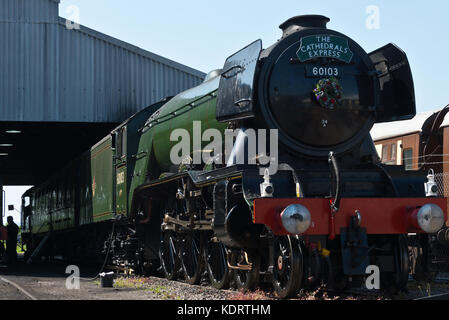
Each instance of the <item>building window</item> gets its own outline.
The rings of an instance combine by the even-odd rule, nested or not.
[[[412,170],[413,168],[413,149],[409,148],[403,150],[403,161],[405,168],[405,170]]]
[[[382,148],[382,157],[381,161],[383,162],[387,162],[388,158],[387,160],[388,154],[388,145],[384,145]]]
[[[396,143],[392,144],[391,143],[390,154],[390,159],[393,163],[396,159],[396,155],[397,147]]]

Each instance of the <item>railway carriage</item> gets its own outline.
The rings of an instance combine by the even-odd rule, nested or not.
[[[227,58],[222,70],[211,72],[202,84],[143,110],[115,129],[110,135],[43,184],[30,189],[24,196],[23,220],[28,227],[26,235],[32,258],[40,254],[40,243],[48,242],[47,246],[67,256],[102,250],[114,264],[141,272],[161,271],[169,279],[183,278],[190,284],[199,283],[205,271],[214,287],[225,288],[232,282],[237,287],[252,290],[262,281],[271,281],[279,297],[294,296],[300,288],[325,283],[330,287],[339,289],[349,286],[359,286],[367,276],[368,267],[374,265],[379,268],[382,287],[404,288],[408,279],[409,263],[406,235],[414,231],[424,244],[429,234],[439,231],[446,217],[445,198],[424,197],[425,174],[404,171],[403,166],[384,166],[379,160],[369,131],[375,123],[409,119],[416,115],[412,76],[406,54],[392,43],[368,54],[352,39],[326,27],[329,18],[315,15],[293,17],[280,25],[283,35],[275,44],[263,50],[260,39]]]

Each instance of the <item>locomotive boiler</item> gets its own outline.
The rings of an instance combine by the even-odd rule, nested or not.
[[[381,287],[400,289],[406,286],[409,270],[407,234],[413,232],[424,238],[440,229],[446,217],[445,198],[426,198],[424,190],[425,175],[415,172],[406,172],[402,166],[385,166],[380,163],[369,132],[374,123],[410,119],[416,114],[413,81],[407,57],[397,46],[390,44],[368,54],[352,38],[327,28],[328,18],[316,15],[295,16],[281,24],[282,36],[275,44],[263,50],[261,40],[255,41],[227,59],[222,69],[210,73],[202,84],[147,108],[133,116],[84,154],[40,186],[36,186],[24,195],[23,225],[32,258],[43,250],[39,243],[55,239],[47,245],[67,256],[96,251],[101,247],[111,262],[143,272],[161,271],[169,279],[184,278],[188,283],[197,284],[205,273],[214,287],[226,289],[232,282],[237,288],[254,289],[262,281],[270,281],[280,298],[293,296],[302,288],[324,283],[335,289],[360,285],[367,276],[368,266],[376,266],[380,271]],[[62,194],[55,201],[53,189]]]

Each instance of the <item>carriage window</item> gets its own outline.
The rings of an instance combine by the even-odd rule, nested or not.
[[[66,205],[69,206],[71,205],[71,190],[70,186],[67,185],[65,191],[65,197]]]
[[[57,200],[58,202],[57,194],[57,190],[55,189],[53,189],[51,193],[50,206],[51,210],[54,210],[57,206]]]
[[[41,205],[40,194],[37,194],[35,204],[36,202],[35,207],[38,212],[39,211],[41,210]]]
[[[413,168],[413,149],[409,148],[408,149],[404,149],[403,154],[403,162],[405,166],[405,170],[412,170]]]
[[[56,183],[55,186],[55,191],[54,189],[55,197],[55,208],[58,208],[60,203],[60,199],[59,194],[60,185]]]

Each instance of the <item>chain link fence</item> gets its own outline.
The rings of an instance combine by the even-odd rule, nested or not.
[[[438,196],[443,197],[448,197],[449,195],[449,172],[444,172],[442,173],[438,173],[434,174],[435,183],[437,184],[438,192]]]
[[[449,272],[449,244],[447,241],[439,240],[437,235],[432,235],[431,238],[432,249],[431,252],[432,259],[433,269],[442,272]],[[434,177],[437,188],[438,197],[449,197],[449,172],[443,172],[441,173],[435,173]]]

